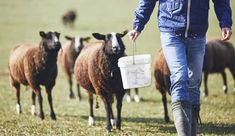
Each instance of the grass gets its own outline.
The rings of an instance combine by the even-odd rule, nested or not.
[[[41,121],[38,117],[34,117],[30,115],[31,95],[31,90],[27,90],[22,86],[21,99],[23,114],[17,115],[15,109],[16,100],[15,93],[8,80],[8,71],[7,66],[9,53],[10,49],[19,43],[32,42],[39,42],[40,38],[38,33],[41,29],[46,31],[50,30],[62,32],[61,40],[64,44],[64,35],[74,35],[78,34],[87,36],[94,32],[100,32],[104,33],[112,31],[121,31],[132,27],[132,21],[134,17],[134,10],[139,2],[135,0],[100,0],[95,2],[92,0],[79,0],[75,1],[71,0],[64,1],[60,0],[43,0],[39,1],[35,0],[21,0],[15,1],[11,0],[5,1],[0,1],[0,65],[0,135],[95,135],[142,135],[150,136],[155,135],[177,135],[173,123],[166,124],[163,119],[163,107],[161,101],[161,96],[159,92],[155,90],[154,84],[148,88],[141,89],[140,94],[143,100],[141,103],[130,103],[123,102],[122,121],[122,131],[115,130],[111,133],[107,134],[105,130],[105,111],[100,99],[100,109],[95,109],[96,121],[96,125],[92,127],[88,127],[87,117],[88,113],[88,106],[87,93],[82,89],[83,100],[79,102],[76,100],[68,100],[68,86],[64,77],[60,70],[57,83],[53,91],[53,99],[55,111],[57,115],[57,121],[51,121],[49,115],[49,108],[45,92],[43,90],[44,104],[45,120]],[[235,95],[232,91],[234,82],[230,73],[227,70],[228,76],[228,94],[225,95],[222,90],[222,80],[220,75],[211,75],[209,78],[209,97],[206,98],[202,96],[201,101],[201,117],[203,124],[200,128],[200,135],[235,135]],[[160,46],[160,42],[156,16],[157,16],[157,7],[154,14],[137,42],[137,54],[150,53],[153,58]],[[74,29],[64,27],[61,22],[60,17],[69,8],[77,9],[79,16]],[[211,1],[210,19],[209,20],[210,27],[207,35],[207,39],[220,38],[220,30],[213,9],[213,5]],[[127,36],[124,40],[126,44],[128,54],[131,54],[132,46]],[[235,2],[231,0],[232,9],[235,9]],[[172,121],[172,113],[169,105],[170,117]],[[231,40],[235,44],[234,35]],[[167,104],[170,105],[170,99]],[[235,17],[233,13],[233,21]],[[203,84],[201,88],[203,92]],[[116,111],[114,106],[114,113]]]

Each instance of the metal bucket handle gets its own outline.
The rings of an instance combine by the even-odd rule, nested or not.
[[[133,45],[133,64],[135,64],[135,58],[134,60],[136,49],[136,42],[134,40]]]

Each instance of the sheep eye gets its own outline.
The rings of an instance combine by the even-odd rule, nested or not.
[[[106,36],[107,40],[110,40],[112,35],[111,34],[107,34]]]

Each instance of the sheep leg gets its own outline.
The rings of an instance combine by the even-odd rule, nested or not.
[[[122,103],[123,98],[124,94],[125,93],[121,93],[116,95],[117,103],[116,107],[117,109],[117,116],[116,125],[117,129],[119,129],[120,131],[121,127],[121,117]]]
[[[89,93],[89,101],[90,109],[90,113],[88,121],[88,125],[90,126],[94,125],[95,121],[94,120],[93,105],[93,100],[94,102],[93,98],[93,94],[91,93]]]
[[[134,98],[135,102],[138,102],[136,103],[140,102],[140,98],[138,92],[138,88],[135,88],[135,94]]]
[[[40,111],[39,113],[39,117],[43,120],[44,118],[43,105],[43,99],[41,93],[41,89],[38,89],[34,91],[39,93],[37,93],[38,95],[38,99]]]
[[[110,118],[111,120],[111,102],[109,100],[110,97],[113,97],[107,94],[102,96],[101,97],[104,103],[106,112],[106,128],[108,132],[111,132],[112,128],[111,122]]]
[[[232,74],[234,81],[234,87],[233,91],[235,94],[235,66],[230,66],[229,69]]]
[[[32,115],[36,115],[36,106],[35,108],[36,100],[36,95],[33,91],[32,93],[32,100],[31,113]]]
[[[110,114],[111,118],[110,121],[112,126],[116,125],[115,124],[115,121],[113,112],[112,107],[112,103],[111,105],[111,109],[110,113],[112,114]]]
[[[164,112],[165,116],[164,118],[166,123],[169,123],[170,120],[168,114],[167,101],[167,99],[166,94],[162,94],[162,100],[164,108]]]
[[[80,85],[78,83],[77,86],[78,98],[80,101],[82,99],[80,89]]]
[[[203,95],[208,96],[208,87],[207,87],[208,73],[206,72],[204,72],[204,83],[205,93],[204,91],[205,94]]]
[[[18,114],[22,113],[20,101],[20,84],[17,83],[12,85],[15,87],[16,91],[17,102],[16,106],[16,110]]]
[[[221,71],[221,73],[223,80],[224,85],[223,88],[224,93],[227,93],[227,83],[226,74],[224,70],[222,73]]]
[[[56,116],[54,112],[52,100],[52,94],[51,96],[52,87],[51,86],[47,86],[46,89],[47,94],[48,98],[48,100],[50,108],[50,115],[52,120],[56,120]]]
[[[72,83],[72,78],[71,74],[68,74],[67,78],[68,76],[69,89],[70,92],[69,97],[71,99],[75,98],[74,95],[73,90],[72,92],[72,87],[73,81]]]
[[[131,101],[130,93],[130,89],[125,90],[127,91],[126,98],[127,103],[130,103]]]

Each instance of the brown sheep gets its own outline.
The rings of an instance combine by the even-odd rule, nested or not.
[[[235,81],[235,51],[232,43],[219,40],[212,40],[206,43],[206,50],[205,52],[203,69],[204,73],[204,82],[205,92],[205,96],[208,96],[208,89],[207,84],[208,74],[213,73],[221,73],[221,74],[223,78],[224,85],[223,89],[224,93],[227,93],[227,81],[226,77],[225,68],[229,68],[229,69],[233,76],[233,77]]]
[[[32,104],[31,111],[34,116],[35,112],[35,98],[37,94],[40,108],[39,118],[44,119],[43,104],[42,106],[43,101],[40,85],[45,86],[48,97],[48,100],[50,107],[51,112],[50,115],[53,120],[56,120],[56,116],[53,109],[52,98],[51,93],[54,86],[57,75],[57,58],[58,52],[61,48],[61,44],[59,40],[59,33],[55,32],[46,32],[40,31],[40,35],[42,39],[39,45],[25,44],[19,45],[12,50],[10,54],[9,64],[10,80],[12,86],[16,89],[17,103],[17,113],[21,113],[20,96],[20,84],[26,85],[30,86],[33,90],[32,95]]]
[[[76,11],[72,10],[68,10],[67,13],[66,11],[62,17],[62,21],[64,25],[69,25],[73,27],[74,27],[74,23],[77,17]]]
[[[165,122],[169,122],[170,121],[168,113],[167,102],[167,91],[170,95],[170,84],[171,86],[170,79],[170,72],[167,65],[162,49],[157,53],[159,54],[155,57],[154,66],[154,73],[156,89],[158,89],[160,92],[162,96],[162,100],[164,108],[164,112],[165,116],[164,115]]]
[[[85,47],[77,58],[75,63],[74,70],[75,76],[78,83],[79,84],[88,91],[89,95],[90,113],[89,120],[89,125],[94,125],[93,102],[93,94],[99,95],[103,101],[105,106],[106,114],[106,128],[109,133],[112,129],[113,118],[112,104],[113,96],[116,96],[117,102],[117,116],[116,125],[117,129],[121,129],[121,118],[122,100],[125,93],[126,92],[123,87],[121,77],[120,70],[118,67],[118,58],[125,56],[125,47],[121,38],[126,35],[128,31],[124,31],[122,34],[118,33],[111,33],[104,35],[97,33],[92,34],[95,38],[103,41],[101,42],[94,43]]]
[[[74,94],[72,90],[72,74],[74,73],[73,70],[75,62],[75,61],[77,57],[80,53],[84,46],[84,42],[88,42],[90,39],[90,37],[83,37],[77,36],[75,37],[65,36],[66,39],[70,41],[71,42],[66,43],[63,47],[64,48],[60,50],[58,56],[58,63],[59,63],[61,67],[64,72],[69,84],[69,92],[70,90],[69,98],[74,98]],[[77,85],[77,89],[78,95],[79,100],[81,100],[82,97],[81,97],[79,85]]]

